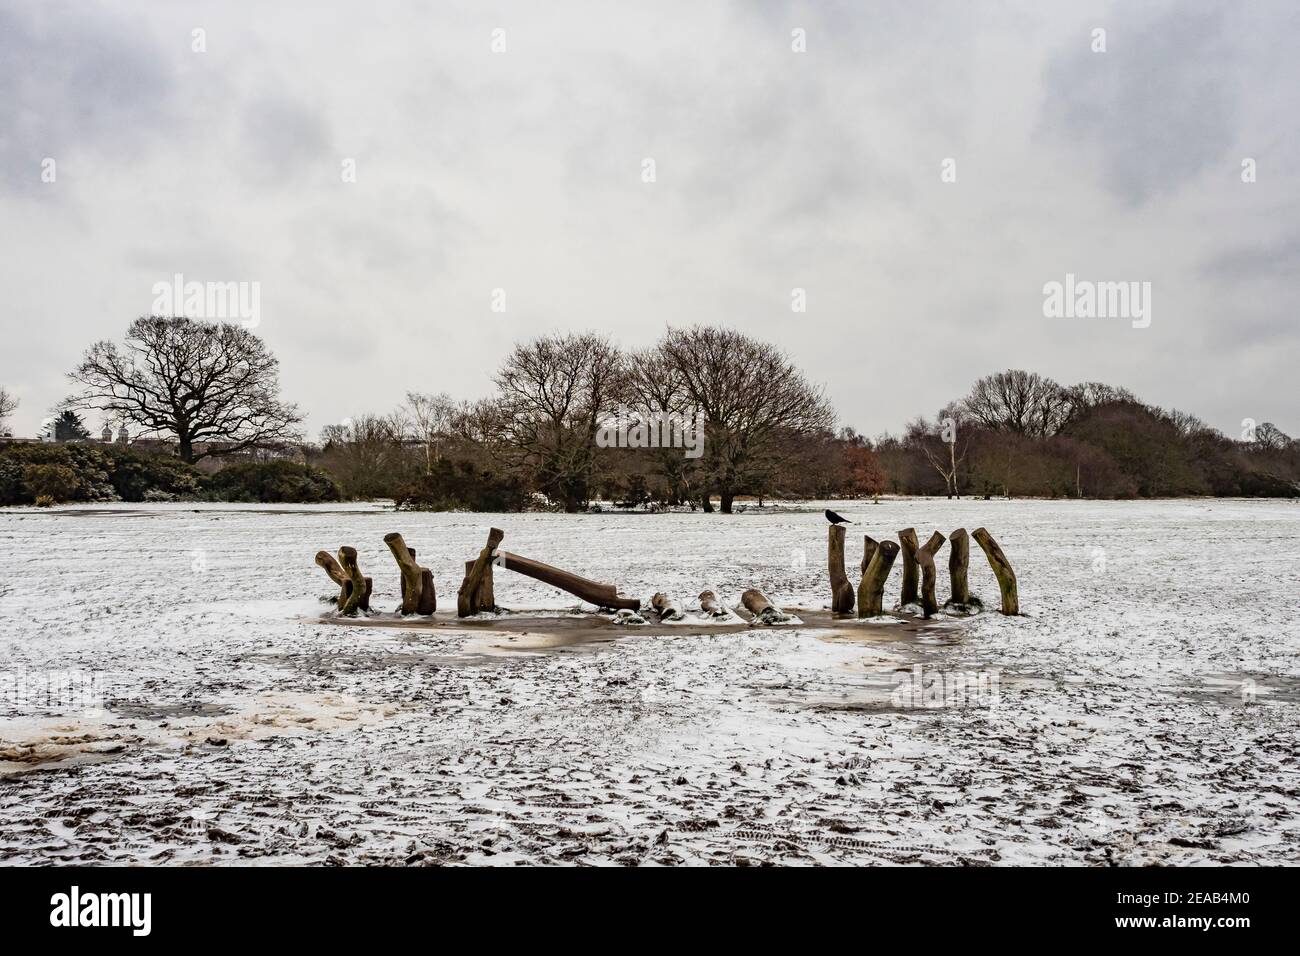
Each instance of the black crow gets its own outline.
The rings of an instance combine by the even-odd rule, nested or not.
[[[828,509],[824,512],[826,518],[831,524],[850,523],[854,523],[832,511]]]

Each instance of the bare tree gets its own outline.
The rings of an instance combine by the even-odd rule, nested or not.
[[[0,434],[8,435],[8,419],[16,410],[19,404],[17,397],[12,395],[4,388],[0,386]]]
[[[623,364],[619,351],[607,338],[593,333],[549,335],[515,346],[494,379],[500,391],[501,440],[511,449],[516,462],[533,474],[538,488],[567,511],[576,511],[587,504],[595,476],[597,427],[613,413]]]
[[[1072,404],[1069,391],[1050,379],[1031,372],[1009,370],[978,379],[962,404],[963,412],[985,428],[1011,432],[1035,438],[1049,437],[1058,433],[1070,418]]]
[[[964,463],[969,447],[969,438],[963,435],[959,443],[959,431],[964,433],[966,428],[960,428],[956,409],[950,406],[940,411],[937,426],[932,426],[922,417],[908,424],[905,441],[909,446],[919,449],[929,463],[944,481],[947,498],[960,498],[958,479],[959,468]]]
[[[237,324],[200,322],[181,318],[141,317],[130,324],[123,350],[110,341],[95,342],[69,377],[83,386],[83,392],[73,400],[76,407],[93,408],[142,427],[144,435],[169,435],[175,437],[184,462],[297,440],[298,409],[278,397],[278,363],[259,338]]]
[[[424,450],[426,475],[431,473],[434,462],[442,457],[442,447],[452,429],[452,423],[457,411],[457,404],[447,393],[429,394],[408,391],[403,409],[409,424],[409,431]]]
[[[371,499],[389,496],[405,476],[405,462],[401,439],[403,423],[400,417],[364,414],[337,424],[326,426],[321,433],[322,447],[320,461],[340,482],[346,494],[353,498]]]
[[[655,350],[654,366],[673,370],[679,377],[683,403],[703,412],[705,432],[705,465],[711,487],[719,493],[722,511],[730,514],[736,494],[763,490],[761,483],[796,453],[793,438],[833,427],[835,414],[820,389],[811,384],[780,349],[727,328],[698,326],[687,329],[670,329]]]

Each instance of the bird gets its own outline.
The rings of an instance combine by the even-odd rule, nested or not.
[[[826,518],[831,524],[850,523],[855,523],[839,515],[835,512],[828,509],[824,513]]]

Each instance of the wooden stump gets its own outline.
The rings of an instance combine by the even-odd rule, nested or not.
[[[853,611],[855,597],[853,588],[846,574],[844,561],[845,527],[839,524],[828,527],[828,567],[832,593],[831,611],[835,613],[849,613]]]
[[[494,555],[504,537],[504,531],[491,527],[486,545],[473,562],[467,564],[467,573],[458,592],[457,611],[459,617],[467,617],[484,610],[494,610],[494,606],[489,606],[484,603],[486,596],[483,591],[482,582],[484,575],[491,575],[491,566]]]
[[[421,587],[419,600],[416,612],[421,615],[432,615],[437,609],[435,584],[431,570],[427,568],[421,568]]]
[[[878,542],[868,535],[864,535],[864,544],[863,557],[860,566],[860,575],[865,573],[875,552],[878,547]]]
[[[406,615],[420,613],[424,569],[415,561],[414,551],[408,548],[401,534],[394,532],[385,535],[384,542],[389,548],[398,564],[401,574],[401,614]]]
[[[354,616],[364,599],[368,602],[369,593],[366,581],[359,568],[356,549],[345,545],[338,550],[338,561],[348,578],[349,586],[345,591],[339,606],[340,613],[346,616]]]
[[[345,603],[352,588],[352,583],[335,558],[327,552],[322,550],[317,552],[314,562],[324,569],[332,582],[339,586],[341,592],[333,599],[336,606],[340,607]],[[365,587],[361,600],[357,606],[364,611],[369,611],[372,585],[372,578],[364,577]]]
[[[1002,550],[986,529],[980,527],[973,532],[972,536],[982,549],[998,582],[1001,594],[1001,612],[1005,615],[1019,615],[1018,593],[1016,576],[1013,569]]]
[[[952,531],[949,539],[950,549],[949,566],[951,595],[947,604],[960,608],[964,608],[972,604],[968,581],[969,547],[969,536],[963,527]]]
[[[925,545],[918,550],[917,557],[921,570],[921,601],[923,617],[928,619],[938,611],[936,592],[936,568],[934,556],[946,540],[942,534],[935,531]]]
[[[898,533],[902,564],[902,588],[900,596],[900,606],[919,602],[919,566],[916,555],[918,547],[918,539],[914,528],[906,528]]]
[[[668,621],[677,621],[685,619],[686,614],[674,600],[663,592],[658,592],[651,598],[651,605],[658,614],[661,622]]]
[[[712,590],[705,590],[700,593],[699,598],[701,609],[706,613],[715,618],[730,617],[730,612],[721,603]]]
[[[741,599],[743,606],[754,616],[751,623],[774,624],[790,621],[792,617],[771,603],[761,590],[750,588],[743,593]]]
[[[879,543],[868,567],[862,578],[858,592],[858,617],[862,618],[882,615],[883,611],[883,593],[884,585],[900,549],[896,543],[886,540]]]

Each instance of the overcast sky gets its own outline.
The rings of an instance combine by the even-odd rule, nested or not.
[[[1032,368],[1067,384],[1092,379],[1127,386],[1147,401],[1193,412],[1235,437],[1248,417],[1300,434],[1300,185],[1300,3],[1278,2],[761,2],[275,3],[72,3],[0,0],[0,283],[4,321],[0,383],[21,398],[14,434],[31,435],[70,386],[64,376],[93,339],[121,337],[132,318],[149,312],[160,279],[260,282],[262,335],[280,359],[283,394],[307,411],[309,434],[350,414],[391,409],[411,389],[479,398],[510,342],[553,330],[597,329],[632,347],[651,343],[668,324],[724,323],[780,344],[829,395],[845,423],[874,436],[965,393],[973,378],[1008,367]],[[1043,285],[1065,278],[1152,283],[1151,323],[1043,316]],[[791,312],[793,288],[806,289],[807,312]],[[1257,182],[1242,183],[1244,158],[1257,161]],[[955,159],[956,183],[940,180],[944,159]],[[806,53],[791,50],[794,29],[806,31]],[[42,182],[43,159],[55,159],[56,181]],[[492,311],[493,289],[505,289],[506,312]],[[356,183],[342,181],[344,160],[356,160]],[[1094,28],[1105,28],[1106,52],[1094,52]],[[205,30],[206,52],[193,52],[195,28]],[[643,182],[644,159],[654,159],[656,182]],[[505,52],[491,51],[495,29],[504,30]]]

